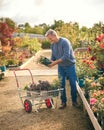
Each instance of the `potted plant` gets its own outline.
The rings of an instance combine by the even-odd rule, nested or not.
[[[1,56],[3,57],[0,57],[0,68],[2,72],[5,72],[6,70],[7,61],[5,57]]]
[[[77,63],[76,71],[77,75],[77,80],[80,87],[83,87],[84,85],[86,73],[85,66],[83,66],[83,64],[82,60],[78,60]]]
[[[39,57],[38,62],[44,65],[49,66],[47,65],[51,64],[51,62],[48,58],[44,56],[40,56],[40,59]]]

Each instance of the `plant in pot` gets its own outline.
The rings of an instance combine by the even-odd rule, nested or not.
[[[83,60],[79,60],[78,62],[77,60],[77,66],[76,64],[77,68],[76,66],[77,79],[79,86],[82,87],[84,86],[85,79],[86,73],[85,66],[83,66],[82,61]]]
[[[44,56],[40,56],[38,60],[38,62],[44,65],[49,66],[47,65],[51,64],[51,62],[48,58]]]
[[[6,70],[7,61],[5,56],[0,56],[0,68],[2,72],[5,72]]]
[[[12,67],[13,66],[17,67],[15,66],[18,66],[19,60],[17,59],[8,59],[8,64],[6,65],[10,67],[11,66]]]

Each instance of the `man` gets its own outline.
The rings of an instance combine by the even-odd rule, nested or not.
[[[51,29],[49,29],[46,33],[45,35],[47,39],[51,42],[51,50],[52,48],[51,61],[52,61],[51,64],[47,65],[50,67],[54,67],[52,66],[58,65],[58,75],[61,80],[61,87],[65,89],[64,90],[62,94],[61,95],[61,106],[58,108],[62,109],[66,107],[67,103],[66,91],[65,86],[66,78],[68,77],[70,83],[71,89],[71,93],[72,105],[76,107],[78,107],[77,101],[77,97],[76,82],[77,76],[76,78],[75,62],[76,62],[73,51],[70,41],[68,39],[61,37],[59,37],[57,33],[55,33],[57,32]]]

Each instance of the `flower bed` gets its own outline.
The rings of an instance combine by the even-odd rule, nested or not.
[[[101,126],[100,125],[93,112],[90,106],[90,105],[86,99],[84,94],[82,90],[78,84],[77,85],[77,90],[81,98],[85,108],[88,114],[93,125],[95,129],[96,130],[102,130]]]
[[[85,48],[84,51],[79,51],[83,49],[77,50],[75,53],[76,58],[77,62],[77,69],[78,83],[81,88],[82,91],[84,96],[85,97],[88,104],[87,107],[85,103],[85,105],[88,109],[88,106],[91,112],[92,110],[93,114],[97,120],[98,123],[103,130],[104,128],[104,70],[103,66],[104,62],[104,58],[103,52],[104,52],[103,42],[101,43],[97,41],[96,47],[94,47],[94,45],[87,48],[86,47],[86,51]],[[81,82],[79,82],[79,79],[81,79]],[[100,53],[100,49],[101,51],[102,53]],[[102,62],[98,62],[99,61],[100,61]],[[99,126],[94,126],[97,127]],[[97,129],[98,130],[101,128]],[[103,54],[103,58],[102,56]],[[101,64],[99,63],[103,63]],[[95,49],[96,48],[96,51]],[[89,115],[90,117],[90,114]]]

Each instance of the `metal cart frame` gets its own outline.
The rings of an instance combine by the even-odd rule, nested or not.
[[[30,113],[32,110],[32,106],[34,106],[36,112],[38,112],[38,111],[42,104],[44,104],[48,107],[46,108],[55,108],[54,104],[53,97],[56,97],[61,96],[62,91],[63,93],[63,88],[59,88],[55,90],[45,91],[39,91],[41,92],[33,91],[29,91],[22,89],[21,88],[19,83],[19,79],[18,77],[17,70],[18,72],[21,71],[28,71],[29,74],[31,79],[31,83],[34,83],[33,77],[32,73],[30,69],[17,69],[12,72],[14,72],[15,80],[16,78],[17,88],[18,92],[20,100],[21,100],[22,105],[24,108],[26,112]]]

